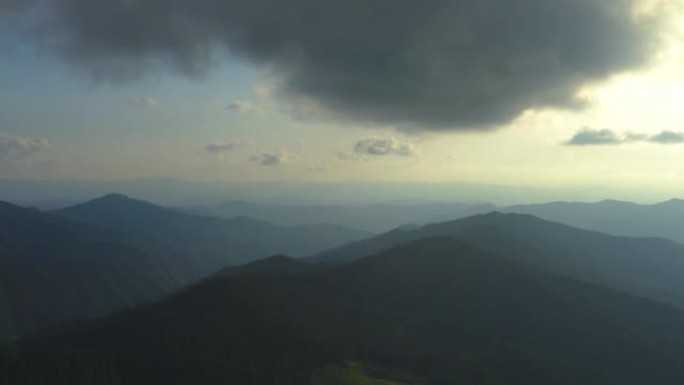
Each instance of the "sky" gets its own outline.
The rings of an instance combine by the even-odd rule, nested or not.
[[[109,180],[145,178],[172,178],[201,182],[378,183],[471,183],[559,190],[557,199],[574,199],[583,185],[607,196],[621,190],[632,200],[659,200],[682,195],[684,184],[684,17],[683,0],[430,0],[419,2],[408,0],[177,0],[0,0],[0,179]]]

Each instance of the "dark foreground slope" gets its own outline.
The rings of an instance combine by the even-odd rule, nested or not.
[[[40,336],[5,351],[0,368],[3,383],[70,384],[308,384],[313,376],[318,384],[329,373],[320,369],[352,361],[411,374],[429,384],[557,384],[641,384],[678,385],[684,381],[684,314],[672,308],[581,282],[536,272],[453,239],[432,237],[324,272],[297,274],[254,274],[210,279],[158,304],[122,313],[69,332]]]
[[[191,215],[117,194],[111,194],[79,205],[58,210],[53,213],[70,219],[134,234],[152,237],[169,244],[175,248],[194,255],[206,267],[200,272],[204,275],[212,273],[223,266],[240,264],[277,254],[306,255],[366,237],[370,234],[339,226],[326,225],[289,227],[279,226],[246,217],[237,217],[228,219]]]
[[[0,202],[0,340],[6,340],[34,329],[69,319],[102,315],[108,312],[159,298],[175,289],[188,280],[182,273],[185,269],[180,257],[172,251],[152,243],[143,244],[122,234],[70,221],[51,215]]]
[[[546,271],[573,277],[667,302],[680,307],[684,306],[684,246],[664,239],[619,237],[580,229],[540,219],[529,215],[491,213],[448,222],[432,224],[416,229],[398,229],[381,235],[324,252],[308,259],[315,262],[342,263],[401,244],[432,236],[448,236],[464,240],[483,249],[509,258],[519,263]]]

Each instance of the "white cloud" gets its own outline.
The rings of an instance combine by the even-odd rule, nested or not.
[[[234,151],[238,148],[240,144],[236,142],[214,142],[208,144],[204,146],[205,151],[211,154],[218,155]]]
[[[339,161],[346,162],[359,161],[360,157],[357,155],[353,154],[349,152],[340,151],[335,154],[335,158]]]
[[[310,172],[324,172],[329,170],[330,169],[329,165],[325,164],[319,164],[315,165],[311,165],[306,169]]]
[[[134,107],[144,109],[152,109],[156,107],[157,103],[155,99],[149,96],[147,96],[131,102],[131,105]]]
[[[662,131],[656,134],[628,133],[621,135],[611,130],[607,129],[596,130],[588,128],[584,128],[576,133],[574,136],[564,143],[565,145],[576,146],[618,145],[627,143],[640,142],[650,143],[663,145],[680,144],[684,143],[684,132]]]
[[[259,114],[265,112],[265,107],[258,105],[252,103],[247,101],[236,100],[226,107],[226,109],[236,111],[242,114]]]
[[[417,154],[412,144],[399,143],[392,137],[387,138],[367,137],[367,138],[357,141],[353,148],[354,153],[358,154],[374,156],[382,156],[393,155],[405,157],[409,157]]]
[[[274,166],[289,162],[288,161],[288,155],[283,151],[278,150],[278,151],[269,152],[265,152],[261,154],[252,156],[248,158],[249,161],[256,162],[263,166]]]
[[[30,161],[32,156],[37,153],[48,149],[51,147],[51,143],[47,140],[43,138],[20,137],[9,134],[8,133],[0,132],[0,160],[3,160],[13,162],[19,162]]]

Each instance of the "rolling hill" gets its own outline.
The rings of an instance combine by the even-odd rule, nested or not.
[[[684,382],[684,358],[679,354],[684,347],[684,313],[673,308],[572,279],[541,273],[452,238],[427,238],[328,270],[312,274],[250,274],[213,278],[187,289],[162,302],[118,314],[70,330],[39,335],[5,350],[0,357],[0,380],[9,383],[56,384],[151,384],[336,384],[352,378],[362,383],[483,384],[656,384],[673,385]],[[408,381],[397,380],[397,372],[405,379],[421,379]]]
[[[501,212],[529,214],[552,221],[558,222],[581,228],[622,236],[649,236],[666,238],[684,244],[684,200],[673,199],[668,201],[649,205],[644,205],[628,202],[609,200],[591,203],[575,202],[554,202],[542,204],[526,205],[518,205],[501,208]]]
[[[98,316],[122,308],[161,298],[184,283],[189,282],[182,256],[172,250],[153,243],[144,243],[120,233],[102,229],[71,221],[52,215],[0,202],[0,340],[6,340],[41,327],[74,318]]]
[[[582,279],[684,307],[684,250],[684,246],[664,239],[654,238],[633,238],[614,236],[580,229],[540,219],[530,215],[492,213],[415,228],[399,228],[381,235],[333,249],[308,258],[309,262],[344,263],[401,244],[432,236],[448,236],[464,240],[490,252],[507,257],[516,262],[545,271]]]
[[[280,226],[243,216],[226,219],[222,218],[193,215],[155,205],[151,203],[134,199],[118,194],[110,194],[81,204],[54,211],[53,214],[89,224],[156,239],[166,243],[177,249],[193,255],[206,266],[200,274],[207,275],[226,265],[236,265],[277,254],[298,255],[306,255],[369,236],[371,234],[339,226],[322,224],[290,227]]]
[[[0,202],[0,336],[0,340],[8,340],[40,328],[75,319],[96,317],[120,309],[159,299],[184,286],[209,276],[227,265],[236,265],[279,253],[308,253],[361,237],[364,233],[336,226],[307,226],[286,228],[243,217],[229,220],[192,216],[119,195],[109,195],[90,202],[48,213]]]
[[[286,226],[293,226],[314,223],[331,223],[375,233],[387,231],[396,227],[408,224],[422,224],[432,222],[447,216],[451,219],[464,217],[494,210],[495,206],[488,204],[445,203],[398,204],[335,205],[331,204],[309,205],[256,203],[245,201],[232,201],[216,206],[186,208],[188,212],[230,218],[237,216],[246,216]]]

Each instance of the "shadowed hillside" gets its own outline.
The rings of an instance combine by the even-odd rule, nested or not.
[[[432,237],[317,274],[247,275],[214,278],[188,289],[160,303],[119,314],[68,332],[43,335],[26,341],[5,353],[2,373],[10,384],[29,377],[33,384],[61,383],[182,384],[307,384],[331,373],[322,368],[342,368],[350,361],[401,372],[430,384],[645,384],[675,385],[684,381],[684,360],[679,353],[684,346],[684,314],[669,307],[570,279],[556,277],[525,268],[457,240]]]
[[[159,298],[189,281],[182,255],[155,243],[144,243],[120,233],[66,220],[56,216],[0,202],[0,335],[0,339],[7,339],[37,328],[68,319],[101,315],[114,310]]]
[[[342,263],[404,243],[433,236],[448,236],[464,240],[487,250],[528,266],[601,284],[668,302],[680,306],[684,305],[684,246],[667,240],[654,238],[631,238],[614,236],[583,230],[537,218],[529,215],[490,213],[448,222],[432,224],[417,228],[400,228],[384,234],[324,252],[308,259],[315,262]]]
[[[111,194],[82,204],[54,211],[54,214],[87,223],[143,236],[152,237],[165,242],[180,250],[194,254],[197,258],[206,262],[207,266],[201,274],[206,275],[224,266],[244,263],[276,254],[305,255],[366,237],[368,233],[331,225],[284,227],[242,216],[226,219],[192,215],[161,207],[148,202],[133,199],[117,194]]]
[[[0,340],[7,340],[35,329],[67,320],[97,316],[159,298],[185,285],[203,278],[228,265],[234,265],[280,253],[305,254],[364,237],[365,233],[337,226],[302,226],[287,228],[243,217],[228,220],[188,215],[116,194],[111,194],[86,203],[48,213],[3,203],[0,206]]]

